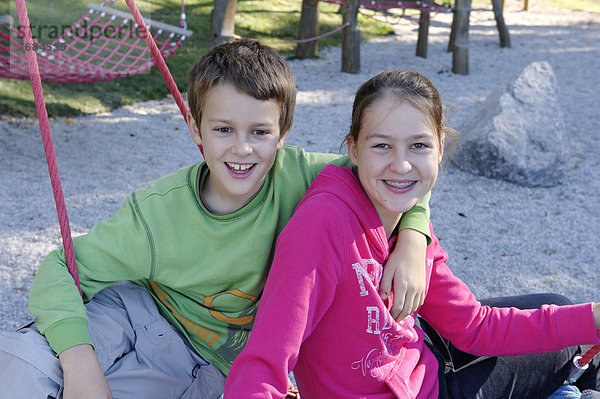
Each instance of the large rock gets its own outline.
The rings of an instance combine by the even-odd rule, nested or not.
[[[551,67],[547,62],[534,62],[525,68],[516,79],[501,86],[487,98],[469,119],[465,121],[459,129],[459,144],[454,163],[463,170],[487,177],[501,179],[521,185],[549,187],[558,184],[564,173],[563,168],[565,157],[563,138],[565,129],[564,121],[558,100],[558,84]]]

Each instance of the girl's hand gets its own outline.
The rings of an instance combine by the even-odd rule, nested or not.
[[[285,398],[294,399],[301,399],[300,394],[298,388],[294,386],[292,382],[288,379],[288,390],[287,394]]]
[[[108,383],[100,366],[93,348],[89,345],[78,345],[67,349],[60,353],[59,357],[63,370],[64,386],[63,399],[77,399],[81,398],[92,399],[113,399]]]
[[[390,310],[391,315],[396,321],[400,321],[417,310],[423,304],[425,297],[426,279],[425,256],[427,244],[426,237],[418,231],[410,229],[401,229],[398,233],[397,243],[386,264],[380,285],[379,293],[383,300],[387,299],[393,289],[393,304]]]

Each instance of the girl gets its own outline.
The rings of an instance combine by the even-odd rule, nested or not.
[[[351,126],[346,141],[354,169],[328,166],[317,177],[278,240],[275,256],[248,345],[235,361],[227,378],[225,398],[283,398],[287,391],[287,373],[293,370],[303,398],[437,398],[439,394],[446,397],[519,398],[543,398],[559,387],[568,372],[568,361],[575,349],[550,354],[513,357],[512,362],[504,363],[502,358],[479,358],[475,355],[514,355],[555,351],[574,345],[600,343],[600,304],[546,305],[534,310],[488,307],[477,301],[464,283],[452,275],[446,264],[447,256],[435,236],[427,250],[426,265],[427,285],[425,301],[418,314],[430,324],[420,328],[416,313],[396,323],[388,312],[389,304],[379,298],[377,290],[385,262],[396,239],[395,227],[401,215],[415,205],[435,184],[447,134],[439,93],[428,79],[415,72],[393,71],[378,74],[360,87],[354,101]],[[431,349],[451,354],[462,369],[444,375],[444,367],[452,368],[451,362],[439,363],[425,340],[437,342]],[[473,355],[460,352],[436,335],[432,327],[459,348]],[[516,298],[528,307],[533,298]],[[422,328],[432,333],[427,338]],[[536,367],[527,367],[533,361]]]

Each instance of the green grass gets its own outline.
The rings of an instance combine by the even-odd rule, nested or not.
[[[535,6],[550,7],[567,9],[600,13],[600,0],[529,0],[529,9],[531,9]],[[473,0],[472,4],[474,8],[491,7],[491,3],[490,0]],[[524,0],[518,0],[518,5],[523,6],[524,4]],[[439,2],[451,1],[449,0],[443,0]]]
[[[113,81],[105,82],[69,84],[48,82],[43,84],[47,108],[50,116],[71,116],[109,111],[114,108],[135,102],[163,98],[170,93],[160,72],[154,67],[150,72]],[[301,0],[238,0],[236,15],[236,34],[268,41],[287,41],[296,39],[301,7]],[[181,91],[187,91],[187,73],[196,60],[210,47],[210,13],[212,9],[213,0],[185,0],[188,26],[194,33],[177,52],[167,59],[167,64]],[[51,41],[48,37],[50,29],[40,30],[41,25],[62,27],[69,26],[87,12],[87,3],[94,0],[28,0],[27,4],[31,25],[43,34],[41,42]],[[11,79],[0,79],[0,115],[14,115],[36,116],[30,82]],[[155,20],[179,26],[180,0],[163,0],[145,1],[137,0],[136,4],[144,14]],[[341,25],[342,18],[337,6],[320,2],[320,33],[328,32]],[[391,34],[392,30],[387,24],[359,16],[359,27],[365,39],[379,35]],[[270,44],[286,57],[292,57],[295,50],[294,44]],[[13,0],[0,3],[0,15],[9,13],[18,21]],[[337,33],[319,41],[319,46],[338,45],[342,34]],[[110,6],[129,12],[124,1],[120,0]]]
[[[600,0],[529,0],[530,7],[533,4],[537,4],[559,8],[592,12],[600,13]]]

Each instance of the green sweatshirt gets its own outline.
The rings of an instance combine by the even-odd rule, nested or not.
[[[334,154],[307,153],[297,147],[284,147],[278,151],[274,165],[257,195],[245,206],[231,214],[216,215],[207,210],[200,199],[198,188],[210,171],[204,163],[189,166],[155,181],[147,188],[133,192],[113,217],[99,222],[85,235],[73,239],[84,302],[90,300],[98,291],[121,280],[129,280],[146,287],[154,299],[162,315],[186,338],[202,357],[210,361],[225,374],[247,341],[274,252],[276,239],[311,183],[326,164],[352,165],[347,157]],[[92,344],[87,328],[86,310],[66,266],[64,252],[57,250],[49,254],[41,264],[31,289],[28,309],[37,319],[37,326],[56,353],[79,344]],[[429,237],[428,196],[404,216],[399,227],[416,229]]]

